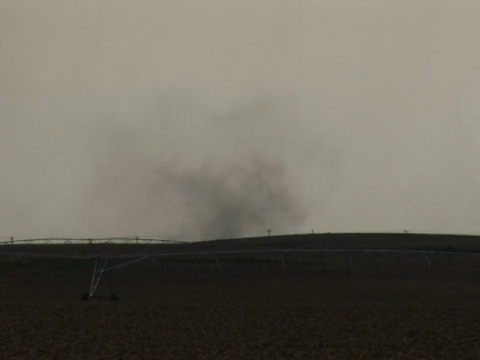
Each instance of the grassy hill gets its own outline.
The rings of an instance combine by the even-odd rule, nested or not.
[[[432,234],[400,233],[326,233],[320,234],[282,235],[278,236],[258,237],[204,241],[181,246],[191,248],[206,249],[204,248],[221,250],[228,249],[393,249],[426,250],[471,251],[480,251],[480,236],[464,235]]]
[[[174,244],[137,244],[133,243],[113,244],[103,243],[83,244],[43,244],[5,245],[0,247],[0,252],[16,252],[82,255],[97,253],[103,255],[141,254],[171,252],[222,251],[246,250],[331,249],[383,249],[453,251],[463,252],[467,251],[480,252],[480,236],[439,234],[395,233],[325,233],[323,234],[308,234],[269,236],[213,240]]]

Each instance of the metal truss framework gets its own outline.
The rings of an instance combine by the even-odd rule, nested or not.
[[[263,254],[270,255],[270,259],[274,261],[276,256],[283,268],[287,268],[286,255],[303,254],[319,254],[322,256],[329,254],[342,254],[346,256],[348,266],[351,271],[357,271],[353,256],[359,254],[367,254],[371,255],[371,263],[376,261],[375,254],[394,254],[398,255],[407,254],[416,254],[423,257],[424,263],[427,269],[432,270],[432,265],[431,258],[438,255],[447,256],[457,256],[480,257],[480,252],[429,251],[427,250],[402,250],[380,249],[273,249],[271,250],[243,250],[221,251],[185,252],[171,253],[161,253],[138,255],[101,256],[97,254],[85,256],[77,255],[41,254],[14,252],[0,252],[0,256],[15,256],[20,258],[31,257],[72,259],[93,260],[94,262],[89,291],[82,294],[82,300],[91,300],[97,298],[102,298],[99,292],[99,286],[104,278],[109,286],[111,291],[109,296],[110,300],[115,301],[119,299],[113,282],[107,273],[147,260],[157,263],[156,259],[169,258],[182,258],[197,257],[210,258],[214,261],[217,268],[222,268],[221,257],[231,255],[259,255]],[[120,261],[120,263],[112,264],[112,260]]]
[[[154,262],[156,258],[179,257],[201,257],[212,258],[215,262],[216,267],[220,269],[222,266],[220,259],[222,255],[256,255],[261,254],[278,255],[281,264],[283,268],[287,268],[287,262],[285,258],[286,254],[313,253],[324,255],[327,254],[345,254],[349,270],[356,271],[353,255],[358,254],[368,254],[373,257],[369,261],[373,262],[377,259],[373,258],[377,254],[413,254],[422,255],[425,266],[428,270],[432,270],[431,256],[440,255],[480,256],[480,253],[472,252],[456,252],[434,251],[410,250],[389,250],[379,249],[357,250],[335,249],[303,249],[301,250],[250,250],[228,251],[196,252],[171,253],[144,255],[133,258],[129,255],[123,256],[102,258],[97,255],[94,256],[94,266],[89,293],[84,293],[82,299],[87,300],[101,297],[98,293],[98,288],[102,278],[106,279],[112,291],[110,297],[112,301],[118,300],[113,282],[108,276],[108,272],[120,269],[145,260],[150,260]],[[119,264],[109,266],[109,261],[113,259],[129,259]]]
[[[133,264],[151,258],[147,256],[143,256],[131,260],[125,261],[119,264],[108,266],[111,258],[107,258],[103,259],[96,255],[95,254],[94,261],[94,265],[89,292],[82,294],[82,300],[89,300],[102,297],[98,294],[98,289],[102,278],[106,279],[110,288],[111,292],[109,297],[111,301],[115,301],[119,300],[116,289],[115,285],[112,280],[108,275],[108,272],[122,268],[126,267]]]

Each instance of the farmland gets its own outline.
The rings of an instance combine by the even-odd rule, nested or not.
[[[196,359],[224,358],[305,359],[331,358],[362,359],[427,359],[476,358],[480,350],[480,278],[480,263],[476,258],[440,254],[429,258],[430,267],[426,266],[424,257],[411,254],[375,255],[352,253],[353,269],[344,254],[323,256],[299,253],[289,258],[286,254],[283,262],[275,255],[250,257],[230,256],[219,257],[221,268],[210,258],[172,258],[156,263],[145,261],[114,273],[113,280],[121,297],[121,302],[97,301],[79,302],[80,293],[88,287],[93,263],[85,260],[4,258],[0,270],[0,329],[3,339],[0,343],[0,352],[10,358],[129,358]],[[236,240],[230,247],[227,241],[192,245],[195,250],[232,248],[249,250],[257,243],[247,239],[247,246]],[[454,247],[457,243],[432,237],[430,243],[424,238],[421,243],[421,249]],[[106,253],[130,250],[145,253],[146,249],[99,247],[95,250]],[[72,247],[56,247],[54,251],[78,253],[86,250]],[[476,239],[467,238],[461,247],[475,250]],[[165,248],[147,248],[150,252],[177,251],[169,245]],[[266,238],[257,246],[272,248],[271,238]],[[359,248],[376,247],[363,241]],[[26,250],[38,253],[39,247],[30,246]],[[286,241],[279,246],[293,248]],[[324,242],[321,247],[334,247]],[[352,248],[345,239],[345,247]],[[190,245],[182,245],[183,252]]]

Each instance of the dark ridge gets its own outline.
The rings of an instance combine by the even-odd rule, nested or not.
[[[0,246],[0,252],[8,252],[77,255],[127,255],[160,253],[214,251],[248,250],[331,249],[373,249],[424,250],[458,252],[480,252],[480,236],[468,235],[433,234],[403,233],[325,233],[317,234],[282,235],[201,241],[188,243],[168,244],[103,243],[83,244],[41,244],[7,245]]]
[[[190,245],[193,247],[204,247],[224,249],[252,249],[256,248],[279,249],[387,249],[420,250],[471,251],[480,251],[480,236],[472,235],[437,234],[402,233],[323,233],[317,234],[283,235],[255,237],[232,239],[223,239],[198,242]]]

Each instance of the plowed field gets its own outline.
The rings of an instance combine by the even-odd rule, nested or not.
[[[247,265],[226,267],[224,272],[210,269],[202,276],[194,266],[186,272],[169,272],[159,264],[147,263],[119,271],[114,278],[121,299],[118,303],[100,299],[86,302],[79,301],[81,293],[88,288],[92,263],[82,261],[40,261],[14,262],[2,266],[0,274],[0,353],[4,359],[96,359],[340,359],[476,359],[480,353],[480,280],[476,272],[437,271],[328,273],[268,272],[247,271]]]

